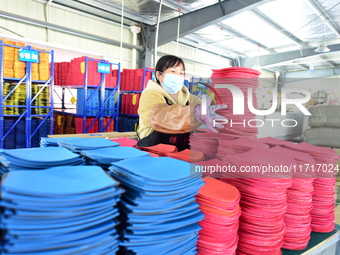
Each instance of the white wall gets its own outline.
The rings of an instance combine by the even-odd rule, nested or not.
[[[41,27],[11,20],[0,17],[0,38],[6,38],[24,42],[30,45],[50,50],[55,49],[55,62],[70,60],[72,58],[86,55],[91,57],[102,58],[112,62],[118,62],[120,59],[123,68],[131,68],[132,53],[132,49],[124,49],[120,50],[119,46],[112,45],[87,38],[80,37],[59,31],[51,30],[48,38],[46,29]],[[46,7],[44,1],[36,0],[1,0],[1,10],[7,12],[42,21],[47,21],[62,26],[103,37],[114,40],[120,41],[120,24],[107,21],[103,19],[85,14],[56,5],[52,5],[51,10],[51,15],[46,18],[45,15]],[[174,54],[185,59],[187,72],[191,75],[206,77],[210,77],[212,68],[225,68],[230,66],[230,61],[217,55],[208,53],[201,50],[182,45],[177,46],[177,44],[172,42],[159,47],[157,51],[168,54]],[[129,28],[125,27],[123,31],[123,42],[132,44],[132,34]]]
[[[119,46],[112,45],[87,38],[80,37],[59,31],[52,30],[48,41],[46,29],[41,27],[7,19],[0,18],[1,25],[0,30],[0,38],[7,38],[11,36],[18,41],[30,41],[35,40],[35,43],[28,43],[31,45],[37,45],[41,42],[49,42],[50,47],[46,46],[46,49],[56,49],[55,62],[69,60],[76,56],[81,56],[86,55],[99,57],[113,62],[117,62],[122,58],[122,66],[126,68],[130,68],[132,55],[132,50],[123,48],[121,52]],[[89,17],[78,13],[74,13],[69,10],[57,8],[52,6],[50,18],[51,23],[88,33],[114,40],[120,41],[120,25]],[[1,0],[1,9],[7,12],[46,22],[45,15],[45,4],[31,0]],[[132,44],[132,34],[128,28],[124,28],[123,37],[123,42]],[[64,52],[57,50],[58,47],[69,49]]]

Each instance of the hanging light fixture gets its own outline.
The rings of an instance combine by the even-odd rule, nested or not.
[[[322,42],[316,50],[315,48],[315,52],[329,52],[330,50],[327,46],[324,41],[325,35],[325,21],[324,24],[324,29],[323,38]]]
[[[258,45],[257,57],[256,64],[251,68],[257,70],[258,70],[262,69],[261,65],[259,63],[259,54],[260,46]]]

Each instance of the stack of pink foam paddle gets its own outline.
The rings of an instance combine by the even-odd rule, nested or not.
[[[334,224],[335,214],[334,210],[335,190],[336,181],[335,176],[337,172],[337,162],[339,158],[337,152],[331,149],[312,145],[304,142],[297,144],[283,145],[287,148],[308,153],[315,159],[315,166],[309,166],[310,170],[316,173],[316,177],[313,183],[314,188],[313,201],[313,208],[311,212],[312,221],[311,222],[312,231],[324,233],[333,231],[335,226]]]
[[[275,146],[269,150],[285,154],[290,155],[296,160],[297,165],[293,167],[292,171],[293,173],[292,185],[287,189],[287,210],[284,215],[284,219],[286,227],[286,231],[283,242],[283,248],[291,250],[302,250],[306,248],[310,239],[311,227],[311,211],[313,207],[312,199],[314,190],[313,183],[316,174],[309,170],[307,165],[314,165],[315,161],[313,157],[307,153],[296,151],[278,146]]]
[[[240,138],[236,138],[238,139],[226,140],[221,140],[219,141],[218,154],[215,156],[219,159],[222,160],[228,155],[233,155],[241,153],[248,151],[252,148],[255,147],[268,148],[270,147],[266,144],[259,142],[254,139]]]
[[[216,179],[204,177],[205,184],[200,190],[196,198],[205,217],[199,224],[202,228],[199,233],[199,238],[197,244],[198,254],[203,255],[217,255],[226,254],[234,255],[237,248],[238,240],[239,217],[241,214],[239,203],[240,199],[240,192],[233,186]]]
[[[234,173],[229,174],[230,178],[223,178],[222,180],[237,187],[241,194],[241,202],[242,214],[240,218],[239,239],[237,254],[243,255],[256,254],[266,255],[281,254],[281,247],[283,243],[283,237],[285,233],[284,214],[287,208],[287,197],[286,199],[287,190],[291,184],[291,174],[289,171],[289,166],[297,163],[291,156],[258,147],[255,147],[246,152],[236,155],[228,155],[225,159],[228,163],[237,167],[238,171]]]
[[[250,111],[247,105],[248,99],[248,88],[252,89],[251,97],[254,108],[257,109],[257,103],[255,91],[259,84],[258,78],[261,73],[252,69],[241,67],[232,67],[230,68],[218,69],[213,69],[213,73],[211,77],[211,83],[219,95],[223,103],[227,104],[228,108],[217,111],[217,113],[228,118],[229,121],[220,132],[225,133],[244,136],[255,136],[258,132],[257,127],[251,127],[257,124],[255,122],[248,126],[248,122],[255,118],[255,114]],[[234,99],[230,90],[226,88],[217,88],[217,86],[222,84],[226,84],[235,86],[244,93],[244,102],[241,102],[241,98]],[[240,110],[240,105],[235,105],[240,101],[245,113],[238,115],[233,114],[233,110]]]

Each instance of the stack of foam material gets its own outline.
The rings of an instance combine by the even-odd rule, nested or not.
[[[337,162],[339,157],[336,151],[332,149],[312,145],[304,142],[297,144],[287,144],[283,146],[293,150],[309,153],[315,160],[315,166],[308,166],[312,172],[316,172],[316,177],[313,183],[314,188],[313,201],[313,208],[311,211],[311,216],[312,218],[311,223],[312,231],[324,233],[333,231],[335,226],[334,224],[335,214],[334,208],[335,196],[335,189],[336,181],[335,176],[337,172]]]
[[[202,152],[207,160],[211,159],[216,157],[216,155],[218,152],[219,139],[228,139],[218,134],[214,133],[209,130],[206,132],[196,132],[191,134],[190,137],[190,149],[191,149]]]
[[[260,147],[266,149],[270,148],[269,147],[268,145],[257,141],[254,138],[253,140],[245,138],[236,138],[238,139],[227,140],[221,139],[219,142],[218,151],[218,155],[217,153],[216,158],[221,160],[224,161],[224,158],[228,155],[233,155],[241,153],[248,151],[252,148],[256,147]]]
[[[34,148],[14,149],[5,150],[1,151],[0,156],[0,164],[2,168],[8,171],[21,170],[25,169],[30,170],[38,170],[45,169],[51,167],[61,166],[82,165],[84,164],[85,160],[78,155],[64,148],[60,147],[42,147],[38,148]]]
[[[195,197],[203,184],[200,173],[194,173],[191,171],[192,165],[186,162],[166,157],[140,157],[140,158],[125,160],[114,163],[110,168],[110,174],[121,183],[125,191],[120,202],[122,206],[121,213],[126,220],[122,220],[121,226],[122,226],[121,232],[123,239],[120,245],[124,247],[123,254],[133,254],[146,255],[151,253],[172,255],[179,254],[196,254],[196,244],[198,237],[198,231],[202,228],[197,224],[203,219],[203,215],[199,209]]]
[[[179,152],[170,153],[166,154],[166,156],[182,160],[184,161],[193,163],[194,162],[199,162],[204,160],[205,158],[204,154],[202,152],[193,150],[191,149],[186,149]]]
[[[111,254],[115,254],[118,250],[118,235],[115,227],[118,223],[119,212],[116,205],[124,191],[118,187],[118,182],[109,177],[99,166],[64,166],[40,170],[21,170],[10,172],[3,178],[1,189],[1,199],[0,203],[4,216],[1,223],[1,228],[4,234],[1,254]]]
[[[91,150],[85,150],[81,151],[81,154],[85,157],[87,166],[88,165],[96,165],[101,166],[105,171],[113,162],[117,162],[123,160],[131,159],[139,157],[150,157],[150,154],[132,147],[125,147],[117,146],[115,147],[110,147],[102,148]]]
[[[257,135],[258,131],[257,127],[252,127],[251,125],[255,126],[257,124],[251,121],[249,126],[248,123],[249,120],[256,119],[256,115],[251,112],[248,108],[247,104],[248,100],[248,88],[252,89],[252,100],[254,108],[257,109],[256,90],[259,84],[258,78],[261,73],[255,70],[247,68],[241,67],[230,67],[232,68],[217,69],[213,70],[213,73],[211,77],[211,85],[214,86],[220,84],[227,84],[235,86],[239,88],[243,92],[244,98],[244,114],[238,115],[234,115],[233,112],[233,102],[236,103],[241,99],[234,101],[230,90],[226,88],[215,88],[221,99],[224,105],[225,103],[229,108],[217,111],[217,113],[228,118],[229,121],[220,132],[231,134],[238,136],[251,136],[255,137]]]
[[[10,77],[10,78],[14,77],[14,72],[13,68],[14,64],[14,55],[15,57],[14,47],[6,46],[4,46],[3,49],[3,76],[6,77]],[[0,39],[2,40],[4,44],[13,45],[15,45],[15,42],[5,39]]]
[[[22,61],[19,61],[19,48],[14,48],[14,62],[13,64],[14,78],[22,78],[26,73],[26,63]],[[15,43],[16,46],[25,47],[25,45],[24,43],[16,42]]]
[[[202,228],[199,233],[199,239],[197,244],[198,250],[198,254],[202,255],[223,254],[228,254],[232,255],[236,252],[238,241],[238,236],[239,218],[241,214],[241,211],[239,203],[240,199],[240,192],[233,186],[213,178],[204,178],[205,185],[200,190],[196,198],[205,217],[199,224]]]
[[[286,228],[286,232],[284,236],[283,248],[291,250],[302,250],[306,248],[310,239],[311,227],[311,211],[313,207],[312,199],[314,191],[313,182],[315,178],[315,173],[312,172],[311,168],[315,165],[315,161],[312,156],[307,153],[296,151],[278,146],[269,149],[284,154],[291,155],[296,160],[297,164],[292,171],[293,173],[292,185],[287,191],[287,210],[284,216]]]
[[[243,255],[247,254],[259,254],[264,255],[281,254],[281,249],[285,232],[284,215],[287,208],[287,190],[291,184],[291,173],[288,166],[296,165],[296,161],[291,156],[258,147],[255,147],[247,152],[235,155],[229,155],[225,158],[226,164],[233,166],[236,170],[225,174],[226,178],[220,179],[236,187],[241,192],[241,199],[240,203],[242,211],[240,219],[239,238],[237,254]]]

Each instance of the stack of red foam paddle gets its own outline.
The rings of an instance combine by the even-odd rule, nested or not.
[[[224,158],[228,155],[233,155],[241,153],[248,151],[252,148],[255,147],[268,148],[270,147],[266,144],[259,142],[254,139],[240,138],[236,138],[238,139],[226,140],[221,140],[219,141],[218,154],[215,156],[219,159],[223,161]]]
[[[291,173],[284,168],[297,163],[291,156],[259,147],[255,147],[247,152],[235,155],[229,155],[224,159],[230,164],[237,167],[238,171],[227,175],[234,178],[223,178],[222,180],[237,187],[241,194],[241,202],[242,214],[240,218],[239,239],[237,254],[243,255],[247,254],[258,254],[265,255],[280,254],[283,241],[283,237],[285,233],[284,214],[287,208],[287,197],[286,199],[287,190],[291,184]]]
[[[167,153],[166,156],[182,160],[188,162],[196,162],[204,160],[205,157],[203,153],[202,152],[188,149],[186,149],[179,152]]]
[[[218,153],[219,141],[228,140],[233,138],[234,137],[226,134],[215,133],[211,131],[208,129],[200,129],[201,132],[196,132],[191,134],[190,137],[190,148],[193,150],[199,151],[203,153],[204,153],[206,160],[216,158],[216,154]]]
[[[291,250],[302,250],[306,248],[310,239],[311,227],[311,211],[313,207],[312,199],[314,190],[313,183],[316,175],[308,169],[308,165],[315,165],[315,161],[313,157],[307,153],[296,151],[278,146],[276,146],[270,149],[270,150],[290,155],[297,161],[297,165],[292,167],[293,177],[291,186],[287,191],[287,210],[284,215],[284,219],[286,227],[286,232],[284,236],[283,248]]]
[[[240,192],[233,186],[213,178],[204,178],[205,184],[200,190],[196,198],[205,217],[199,224],[202,228],[199,233],[199,239],[197,243],[198,254],[202,255],[227,254],[234,255],[237,248],[238,240],[239,215],[240,217],[241,212],[239,204],[240,198]]]
[[[313,201],[313,208],[311,212],[312,221],[311,222],[312,231],[324,233],[333,231],[335,226],[334,224],[335,214],[334,210],[335,190],[336,181],[335,176],[337,172],[336,168],[339,157],[336,151],[332,149],[317,146],[302,142],[304,143],[285,145],[283,146],[291,149],[308,153],[315,159],[315,166],[308,166],[312,172],[316,172],[316,177],[313,183],[314,188]]]
[[[252,69],[241,67],[232,67],[230,68],[218,69],[213,69],[213,73],[211,77],[211,83],[222,100],[223,104],[227,104],[227,109],[217,111],[217,113],[228,118],[229,121],[220,132],[231,134],[246,136],[255,136],[258,132],[257,127],[251,127],[257,124],[252,121],[256,116],[249,109],[247,104],[248,100],[248,89],[252,89],[251,97],[254,108],[257,109],[257,101],[255,91],[259,84],[258,78],[261,73]],[[233,110],[237,110],[241,109],[235,105],[243,99],[235,95],[233,96],[230,90],[226,88],[216,88],[217,86],[222,84],[233,85],[243,92],[244,97],[244,102],[241,102],[241,107],[244,106],[244,113],[239,115],[233,114]],[[248,126],[248,121],[253,122]]]

